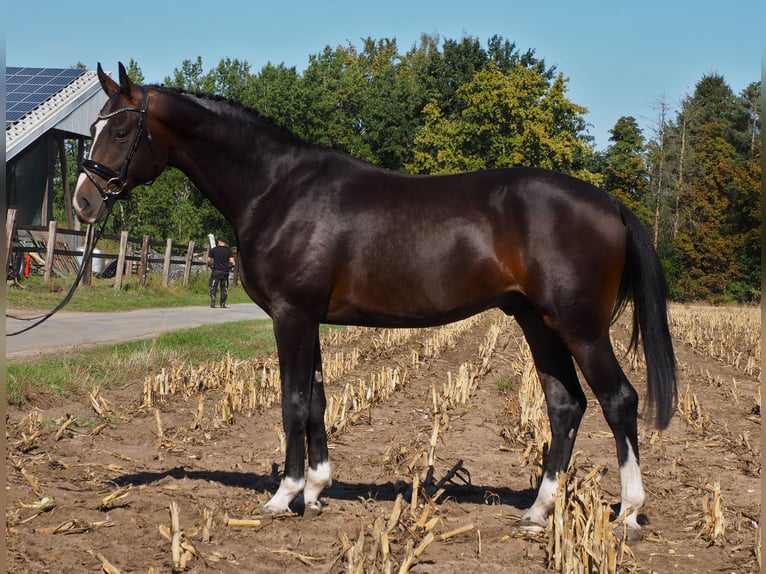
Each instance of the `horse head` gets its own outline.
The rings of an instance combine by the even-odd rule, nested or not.
[[[83,161],[72,203],[79,219],[85,223],[99,223],[106,218],[115,200],[126,198],[133,187],[151,181],[161,173],[167,162],[167,148],[162,142],[154,139],[152,134],[156,131],[149,109],[151,97],[147,89],[132,82],[123,65],[119,63],[119,84],[105,74],[99,62],[97,71],[101,86],[109,98],[91,127],[92,143],[88,158]]]

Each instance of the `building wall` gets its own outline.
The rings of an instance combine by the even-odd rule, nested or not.
[[[17,225],[46,225],[52,218],[52,201],[48,200],[47,187],[51,170],[53,165],[50,150],[51,144],[49,138],[44,136],[6,164],[6,207],[17,209]]]

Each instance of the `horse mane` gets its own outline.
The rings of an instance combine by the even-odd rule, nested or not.
[[[233,116],[234,119],[255,122],[259,128],[267,128],[274,136],[280,136],[297,144],[314,146],[318,145],[307,141],[298,136],[288,128],[278,123],[272,118],[263,114],[254,108],[246,105],[237,100],[217,94],[188,90],[160,85],[150,85],[150,87],[164,93],[180,96],[194,100],[207,109],[219,114]]]

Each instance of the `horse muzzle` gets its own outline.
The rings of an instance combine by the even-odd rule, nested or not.
[[[110,210],[110,203],[109,196],[103,196],[97,186],[93,184],[85,173],[80,173],[72,202],[75,213],[81,222],[91,224],[104,222]]]

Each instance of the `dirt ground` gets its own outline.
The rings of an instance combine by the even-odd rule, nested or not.
[[[497,314],[485,314],[437,356],[423,359],[427,329],[398,344],[383,346],[381,331],[363,330],[352,343],[339,338],[324,340],[324,357],[352,346],[362,351],[358,365],[327,386],[330,395],[386,367],[397,367],[407,376],[391,396],[368,409],[356,422],[330,438],[334,483],[323,493],[324,511],[319,517],[302,517],[300,503],[295,505],[298,516],[266,518],[257,513],[277,487],[282,461],[279,403],[250,416],[235,415],[231,424],[223,424],[213,415],[214,391],[207,393],[204,416],[198,417],[198,397],[173,397],[156,409],[141,406],[143,380],[119,389],[100,392],[113,411],[99,416],[87,396],[65,404],[32,404],[20,410],[9,407],[7,422],[6,544],[9,573],[174,572],[170,505],[178,505],[177,537],[194,550],[183,571],[203,573],[275,572],[345,572],[349,567],[349,546],[359,541],[370,554],[373,525],[389,518],[399,493],[409,507],[413,455],[428,449],[433,430],[432,387],[440,388],[465,363],[478,364],[480,346]],[[680,396],[685,409],[660,436],[640,423],[641,461],[647,496],[643,540],[630,543],[619,572],[755,572],[760,502],[760,397],[757,380],[677,343]],[[410,572],[546,572],[547,541],[515,537],[514,524],[535,497],[530,485],[536,470],[523,463],[524,446],[510,436],[516,423],[509,399],[518,391],[519,329],[515,324],[500,334],[489,366],[467,404],[454,406],[438,434],[433,473],[437,480],[461,461],[466,472],[431,509],[437,535],[464,527],[464,532],[430,543],[411,565]],[[589,393],[589,406],[575,445],[577,477],[600,465],[607,469],[601,483],[607,503],[619,503],[619,476],[613,440],[596,400]],[[713,484],[720,483],[720,501],[727,526],[717,545],[701,534],[704,502],[712,499]],[[393,571],[399,571],[407,540],[422,541],[424,531],[410,522],[410,533],[400,528],[390,536]],[[624,369],[644,400],[645,373],[625,359]],[[614,327],[614,338],[627,345],[626,321]],[[234,526],[228,519],[260,519],[259,526]],[[357,571],[371,571],[372,561]]]

